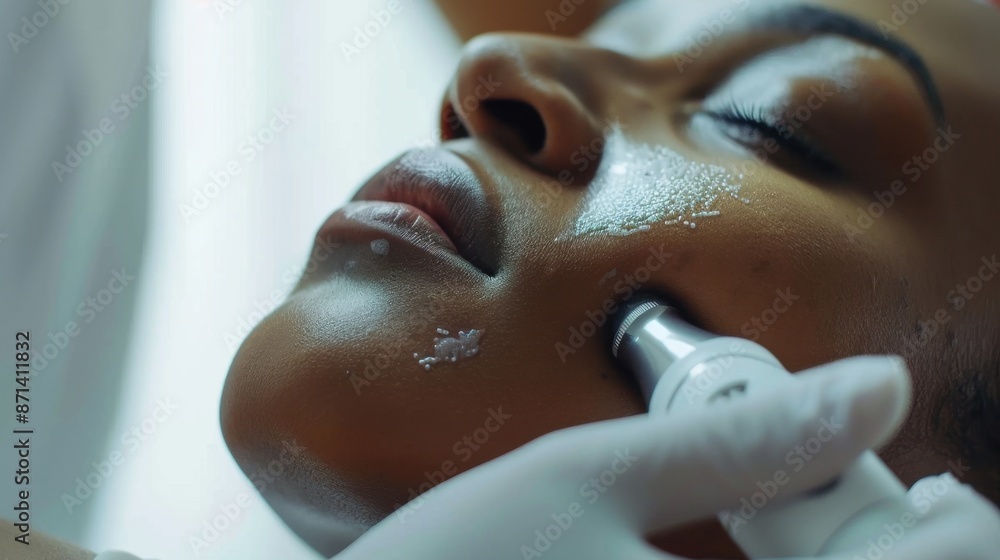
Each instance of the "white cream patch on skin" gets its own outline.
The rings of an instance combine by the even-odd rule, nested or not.
[[[608,137],[604,154],[606,163],[601,165],[585,199],[583,211],[576,220],[571,230],[559,236],[558,241],[580,236],[598,234],[624,236],[648,230],[657,225],[676,225],[694,229],[699,219],[718,216],[720,212],[712,207],[721,198],[726,197],[748,204],[749,200],[740,196],[743,176],[718,165],[694,162],[665,147],[645,144],[630,144],[618,132]]]
[[[467,331],[459,331],[456,337],[448,337],[449,331],[438,327],[437,333],[444,336],[434,338],[434,355],[420,358],[418,353],[414,353],[413,357],[418,359],[418,364],[422,365],[426,370],[430,370],[432,365],[442,362],[454,362],[477,355],[479,350],[479,341],[484,331],[483,329],[471,329]]]
[[[384,239],[376,239],[371,242],[370,245],[373,252],[378,255],[386,255],[389,250],[389,244],[388,240]]]

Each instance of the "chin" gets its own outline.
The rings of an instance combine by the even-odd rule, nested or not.
[[[417,248],[409,252],[393,245],[387,254],[354,265],[351,276],[337,276],[300,288],[277,310],[258,325],[242,345],[232,365],[223,395],[222,422],[225,439],[238,463],[249,477],[277,459],[289,440],[305,450],[282,468],[282,474],[258,489],[292,529],[323,554],[332,554],[385,517],[409,513],[407,504],[437,484],[514,449],[555,429],[643,412],[641,397],[631,380],[617,372],[602,345],[584,346],[564,362],[552,345],[552,334],[577,318],[570,312],[527,322],[515,307],[492,304],[480,276],[446,271],[453,284],[439,278],[443,265],[421,269],[420,260],[428,257]],[[421,363],[421,359],[434,354],[435,340],[472,329],[479,330],[478,352],[452,362]],[[363,256],[365,242],[347,248],[344,262]]]

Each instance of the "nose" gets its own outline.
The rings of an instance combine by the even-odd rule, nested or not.
[[[597,80],[613,80],[598,66],[613,64],[613,54],[576,41],[528,34],[487,34],[472,40],[466,47],[443,105],[441,120],[442,139],[446,141],[467,136],[489,140],[499,145],[530,166],[553,176],[575,171],[573,160],[582,148],[593,144],[604,135],[605,123],[601,116],[601,87]],[[574,176],[572,183],[581,178]]]

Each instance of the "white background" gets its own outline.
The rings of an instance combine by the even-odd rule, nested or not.
[[[304,265],[313,234],[324,218],[345,201],[364,178],[393,156],[434,136],[438,103],[457,60],[458,42],[428,0],[401,0],[402,9],[358,55],[347,61],[341,49],[385,2],[233,0],[232,10],[220,14],[221,0],[188,0],[157,3],[154,9],[152,63],[168,71],[153,103],[151,223],[139,289],[134,343],[127,362],[124,394],[111,440],[112,450],[120,434],[152,415],[157,399],[171,399],[178,407],[95,494],[90,512],[94,517],[84,545],[97,551],[117,547],[148,558],[195,558],[190,541],[243,492],[252,496],[236,522],[199,555],[203,558],[313,558],[317,556],[286,530],[238,469],[223,443],[218,420],[218,403],[227,369],[235,351],[224,336],[236,336],[241,321],[252,321],[256,304],[265,305],[272,290],[289,291],[281,276]],[[238,152],[242,142],[265,127],[273,111],[286,108],[295,118],[252,162]],[[243,170],[222,192],[204,191],[212,173],[224,172],[230,159],[239,159]],[[185,220],[180,205],[192,203],[198,190],[215,195],[202,210]]]

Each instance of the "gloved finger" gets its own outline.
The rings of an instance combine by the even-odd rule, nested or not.
[[[1000,510],[968,485],[963,484],[950,473],[923,479],[913,486],[909,493],[911,508],[897,519],[887,520],[881,533],[866,543],[866,550],[857,552],[863,557],[876,556],[885,560],[936,560],[945,558],[959,560],[992,560],[1000,556]]]
[[[781,387],[733,401],[663,417],[638,417],[569,429],[551,439],[550,452],[563,452],[574,461],[561,472],[583,481],[586,491],[602,499],[601,507],[616,508],[618,518],[642,535],[657,532],[737,506],[740,499],[760,490],[758,483],[775,480],[779,470],[783,475],[775,502],[831,481],[863,451],[887,436],[907,409],[910,388],[908,373],[899,358],[854,358],[830,364]],[[586,439],[572,436],[575,430]]]
[[[909,507],[892,518],[885,519],[879,531],[852,551],[821,555],[824,560],[995,560],[1000,550],[1000,510],[970,487],[960,483],[950,472],[942,475],[924,478],[916,483],[908,493]],[[783,558],[779,560],[818,560],[803,558]]]

